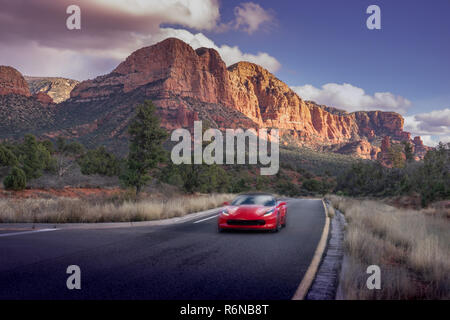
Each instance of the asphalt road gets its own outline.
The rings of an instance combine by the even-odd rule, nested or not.
[[[200,299],[291,299],[302,279],[312,259],[321,235],[325,219],[321,200],[288,200],[288,215],[287,226],[278,233],[256,232],[217,232],[217,218],[213,215],[175,225],[91,230],[68,229],[46,232],[23,234],[0,237],[0,299]],[[69,290],[66,286],[68,265],[78,265],[81,270],[81,290]]]

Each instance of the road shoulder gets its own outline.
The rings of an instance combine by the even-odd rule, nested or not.
[[[129,222],[115,222],[93,223],[60,223],[62,224],[54,223],[0,223],[0,234],[3,233],[14,230],[24,230],[22,231],[45,229],[101,229],[124,228],[135,227],[158,226],[162,226],[182,223],[211,215],[219,212],[224,207],[219,207],[199,212],[188,214],[182,217],[176,217],[167,219],[147,221]]]
[[[304,300],[314,280],[321,261],[326,248],[329,233],[330,221],[327,208],[323,200],[322,201],[325,217],[325,222],[322,234],[312,260],[303,278],[292,299],[293,300]]]

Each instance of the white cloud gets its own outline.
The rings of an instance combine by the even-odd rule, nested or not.
[[[366,94],[363,89],[347,83],[342,84],[332,83],[328,83],[319,88],[313,86],[308,84],[303,86],[293,86],[292,88],[299,96],[305,100],[311,100],[317,103],[340,108],[351,112],[365,110],[371,110],[394,111],[400,113],[405,113],[407,109],[411,106],[411,102],[407,99],[401,96],[395,95],[389,92],[377,92],[373,95]]]
[[[186,30],[169,28],[161,28],[159,33],[152,37],[152,42],[155,43],[169,37],[176,37],[191,45],[195,49],[202,47],[212,48],[217,50],[227,65],[230,65],[240,61],[247,61],[259,64],[271,72],[276,72],[282,66],[275,58],[264,52],[259,52],[256,54],[244,53],[236,46],[221,45],[221,46],[216,45],[213,41],[201,33],[194,34]]]
[[[435,146],[440,141],[445,143],[450,141],[450,108],[439,110],[434,110],[430,112],[407,116],[405,118],[405,131],[409,131],[414,135],[420,135],[426,145]]]
[[[131,53],[139,48],[150,45],[171,36],[177,37],[189,43],[195,48],[202,46],[217,49],[228,65],[243,60],[260,64],[272,72],[279,70],[280,64],[275,58],[264,52],[246,53],[236,46],[218,45],[201,33],[194,34],[181,28],[186,27],[198,30],[218,30],[220,26],[219,0],[168,0],[164,1],[154,0],[80,0],[78,4],[82,10],[81,32],[68,31],[65,27],[64,19],[66,18],[64,1],[41,0],[23,6],[20,2],[6,2],[2,7],[0,23],[0,64],[13,66],[25,74],[39,76],[48,75],[69,77],[81,80],[109,72]],[[162,24],[180,25],[179,29],[169,28],[160,28]],[[252,30],[258,25],[252,22],[251,26]]]
[[[234,27],[236,29],[241,29],[250,34],[251,34],[260,28],[263,24],[269,24],[274,22],[274,15],[268,10],[263,9],[261,6],[252,2],[247,2],[235,7],[234,12],[235,16]]]
[[[120,0],[82,0],[82,2],[88,1],[90,5],[98,6],[106,10],[115,10],[120,14],[128,14],[137,17],[146,17],[149,23],[160,25],[162,23],[179,24],[188,27],[200,30],[211,30],[216,27],[220,17],[219,8],[219,4],[217,0],[167,0],[163,1],[159,0],[130,0],[126,1]]]

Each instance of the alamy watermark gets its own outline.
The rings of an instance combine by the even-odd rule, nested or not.
[[[66,285],[69,290],[73,290],[75,289],[80,290],[81,288],[81,270],[79,266],[77,265],[69,265],[66,270],[66,273],[71,275],[67,278],[66,283]]]
[[[366,272],[368,274],[370,274],[366,282],[366,285],[369,290],[373,290],[375,289],[380,290],[381,288],[381,270],[379,266],[377,265],[371,265],[367,267]]]
[[[279,133],[278,129],[271,129],[269,134],[268,129],[262,128],[257,131],[251,128],[244,131],[243,129],[225,129],[225,140],[221,131],[217,129],[208,129],[203,133],[202,121],[194,121],[194,135],[193,139],[189,130],[181,128],[173,131],[171,135],[171,141],[178,142],[173,148],[171,152],[171,159],[174,164],[224,164],[224,144],[225,146],[225,164],[259,164],[267,167],[262,167],[260,171],[260,175],[274,175],[278,173],[279,167]],[[210,142],[210,143],[203,148],[203,142]],[[270,153],[267,151],[270,147]],[[248,163],[245,162],[248,157]]]
[[[67,29],[72,30],[80,30],[81,28],[81,10],[79,6],[77,5],[69,5],[66,10],[66,13],[70,15],[66,20],[66,25]]]
[[[367,8],[366,13],[371,15],[366,19],[366,25],[369,30],[373,30],[375,29],[380,30],[381,28],[381,10],[379,6],[377,5],[371,5]]]

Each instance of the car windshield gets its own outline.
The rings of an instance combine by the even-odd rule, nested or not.
[[[239,195],[241,196],[237,196],[232,202],[232,205],[236,206],[243,205],[254,205],[271,206],[275,206],[276,202],[276,200],[273,196],[269,195]]]

